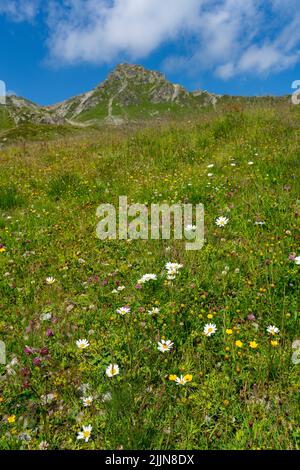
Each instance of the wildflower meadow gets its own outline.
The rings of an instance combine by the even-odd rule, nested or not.
[[[205,111],[196,120],[173,120],[145,128],[107,127],[39,140],[24,136],[10,141],[0,148],[0,336],[1,343],[0,386],[0,449],[54,450],[59,449],[104,449],[214,450],[299,449],[299,375],[300,353],[299,313],[300,240],[299,111],[296,106],[257,106]],[[130,203],[203,204],[205,211],[205,240],[202,250],[186,251],[185,240],[139,240],[99,239],[96,233],[98,205],[106,203],[117,205],[119,197],[125,195]],[[189,224],[185,231],[193,232],[197,226]]]

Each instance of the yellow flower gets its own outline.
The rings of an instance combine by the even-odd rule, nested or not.
[[[176,381],[177,376],[173,374],[169,376],[169,380],[172,381]]]
[[[224,402],[224,406],[227,406],[225,407],[229,406],[229,401],[228,400],[224,400],[223,404]]]
[[[207,317],[208,319],[212,319],[213,317],[213,315],[212,314],[208,314]]]
[[[226,334],[231,335],[233,334],[233,330],[231,329],[227,329],[226,332]]]
[[[241,348],[243,347],[243,343],[239,340],[238,339],[235,343],[236,347]]]
[[[251,341],[249,344],[250,348],[255,349],[258,347],[258,343],[257,345],[256,341]]]
[[[0,397],[0,402],[1,404],[4,400],[4,398],[2,397]]]
[[[0,248],[0,253],[2,253],[6,251],[7,250],[3,247]]]
[[[186,381],[187,382],[191,382],[193,378],[194,377],[190,374],[188,374],[184,376],[184,378]]]
[[[13,424],[15,422],[16,418],[16,416],[14,415],[12,415],[7,418],[8,423]]]
[[[272,339],[271,344],[273,347],[277,347],[278,345],[278,341],[274,340],[273,341]]]

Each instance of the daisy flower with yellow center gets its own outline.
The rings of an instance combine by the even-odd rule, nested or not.
[[[174,343],[169,340],[165,341],[166,340],[161,340],[161,342],[158,342],[158,350],[164,353],[171,350],[173,346]]]
[[[92,426],[90,425],[86,426],[84,426],[82,427],[82,431],[79,432],[77,438],[79,440],[85,440],[83,441],[88,442],[90,438],[92,430]]]
[[[204,328],[204,335],[208,337],[209,337],[216,333],[217,329],[216,325],[209,323],[211,324],[206,324]]]
[[[117,309],[117,313],[121,315],[122,316],[126,316],[124,315],[129,314],[131,309],[129,308],[131,307],[120,307],[122,308]]]
[[[77,344],[78,349],[83,350],[89,347],[90,346],[89,342],[85,339],[80,339],[76,341],[76,346]]]
[[[111,378],[119,374],[119,366],[115,364],[111,364],[107,367],[106,371],[106,375]]]
[[[176,381],[177,385],[184,385],[188,382],[187,381],[183,375],[179,376],[181,377],[176,377],[175,383]]]
[[[83,406],[86,407],[90,407],[92,405],[93,401],[93,397],[89,396],[90,397],[84,397],[82,398]]]
[[[279,334],[279,330],[280,331],[277,327],[273,325],[269,325],[267,328],[267,331],[269,335],[274,336],[277,334]]]
[[[222,228],[226,226],[229,222],[229,219],[225,217],[221,216],[222,217],[217,218],[215,222],[218,227]]]

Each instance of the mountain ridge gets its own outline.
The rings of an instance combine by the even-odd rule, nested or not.
[[[153,119],[160,119],[164,117],[173,115],[180,116],[184,114],[197,112],[206,107],[216,108],[220,102],[228,98],[235,102],[239,100],[252,101],[256,99],[266,99],[279,101],[286,98],[264,97],[259,98],[233,97],[227,97],[223,95],[219,95],[203,90],[189,91],[181,85],[172,83],[161,72],[147,69],[140,65],[121,63],[112,70],[104,81],[100,83],[93,89],[50,106],[40,106],[25,98],[14,96],[8,96],[6,106],[0,108],[0,130],[8,126],[17,126],[28,123],[37,124],[62,125],[68,125],[76,127],[86,127],[105,124],[116,125]]]
[[[158,71],[149,70],[140,65],[123,63],[116,66],[106,79],[91,90],[50,106],[40,106],[22,97],[12,96],[7,97],[7,103],[6,107],[12,120],[17,125],[27,122],[51,124],[69,124],[77,126],[105,123],[116,125],[135,119],[143,117],[148,118],[174,111],[179,107],[185,107],[215,105],[218,96],[204,91],[190,92],[179,84],[174,84],[166,79],[165,75]]]

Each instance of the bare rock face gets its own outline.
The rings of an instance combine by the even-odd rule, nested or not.
[[[46,108],[41,107],[30,101],[26,99],[13,95],[7,97],[6,102],[6,108],[11,118],[16,125],[23,124],[29,122],[39,124],[60,124],[64,122],[64,119],[61,119],[60,116],[49,112],[50,111]]]

